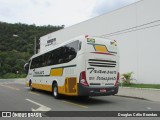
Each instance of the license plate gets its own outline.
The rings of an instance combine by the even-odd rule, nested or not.
[[[106,89],[100,89],[100,92],[106,92]]]

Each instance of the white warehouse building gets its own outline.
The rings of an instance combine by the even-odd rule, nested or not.
[[[133,72],[134,74],[135,82],[140,83],[160,84],[160,27],[160,0],[141,0],[137,2],[128,6],[122,8],[91,19],[72,26],[66,28],[49,34],[41,37],[40,40],[40,52],[53,46],[52,45],[45,47],[50,43],[46,41],[53,40],[56,42],[53,44],[58,44],[75,37],[83,35],[90,35],[104,37],[114,39],[118,42],[120,51],[120,73]]]

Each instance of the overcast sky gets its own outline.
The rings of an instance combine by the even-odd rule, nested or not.
[[[70,26],[94,17],[111,11],[138,1],[139,0],[0,0],[0,21],[4,22],[13,23],[24,23],[28,24],[45,25],[61,25]]]

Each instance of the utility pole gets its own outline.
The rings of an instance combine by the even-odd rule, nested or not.
[[[35,35],[34,42],[34,54],[36,54],[36,37]]]

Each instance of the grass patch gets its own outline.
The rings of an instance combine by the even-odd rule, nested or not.
[[[149,88],[160,89],[160,84],[135,84],[131,83],[133,84],[122,84],[123,87],[128,87],[141,88]]]

